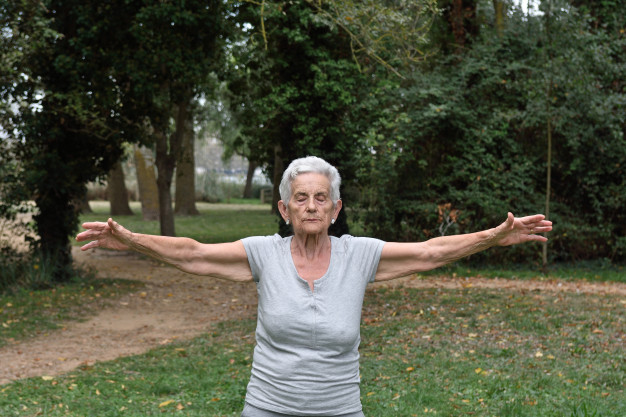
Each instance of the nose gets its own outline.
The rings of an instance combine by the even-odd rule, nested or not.
[[[317,207],[315,203],[314,198],[309,198],[307,202],[307,211],[312,212],[316,211],[317,209]]]

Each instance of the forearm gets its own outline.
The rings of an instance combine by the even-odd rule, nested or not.
[[[133,250],[165,263],[169,264],[183,270],[187,270],[189,265],[195,259],[199,244],[198,242],[192,239],[181,237],[172,237],[132,233],[127,242],[128,246]]]
[[[552,231],[552,223],[542,215],[535,215],[519,218],[515,218],[512,213],[508,213],[507,220],[497,227],[479,232],[461,235],[445,236],[431,239],[425,242],[415,243],[409,243],[387,242],[383,248],[376,277],[377,280],[388,280],[436,268],[495,246],[507,246],[532,241],[545,242],[547,238],[535,234]]]
[[[75,237],[77,241],[90,241],[81,248],[81,250],[96,248],[119,250],[133,250],[175,267],[189,273],[239,281],[248,281],[252,279],[252,275],[244,246],[242,241],[214,244],[202,244],[192,239],[181,237],[171,237],[134,233],[126,229],[111,219],[106,222],[92,222],[84,223],[83,226],[86,230]]]
[[[424,242],[425,249],[429,255],[430,260],[434,267],[442,266],[492,247],[497,244],[495,229],[489,229],[483,231],[467,234],[437,237]]]

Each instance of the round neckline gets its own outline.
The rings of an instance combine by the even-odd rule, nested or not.
[[[333,243],[333,236],[329,236],[331,248],[330,259],[327,270],[325,272],[322,276],[314,280],[313,281],[313,288],[312,293],[315,293],[319,287],[319,285],[323,283],[328,275],[334,262],[335,245]],[[289,256],[291,266],[296,276],[301,283],[305,285],[308,290],[311,291],[311,288],[308,281],[301,276],[300,275],[295,264],[291,250],[291,244],[294,236],[289,236],[287,243],[287,248]]]

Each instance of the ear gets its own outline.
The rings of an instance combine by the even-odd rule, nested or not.
[[[278,208],[281,215],[285,221],[289,218],[287,210],[287,207],[283,201],[284,200],[279,200],[278,203]]]
[[[335,205],[334,214],[333,213],[333,218],[336,219],[338,218],[338,215],[342,208],[342,201],[340,198]]]

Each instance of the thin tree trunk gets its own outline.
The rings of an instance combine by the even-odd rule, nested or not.
[[[546,218],[549,218],[550,210],[551,179],[551,172],[552,150],[552,135],[551,118],[551,114],[548,112],[547,123],[547,164],[546,179],[546,183],[545,214]],[[542,247],[542,263],[544,270],[547,266],[548,261],[547,258],[547,242],[543,242]]]
[[[125,215],[132,215],[133,213],[129,205],[129,201],[128,192],[125,185],[125,180],[121,162],[119,160],[111,170],[108,175],[107,188],[107,194],[110,205],[110,213],[112,216]]]
[[[136,169],[139,194],[139,198],[141,202],[142,212],[143,219],[149,221],[154,220],[158,220],[159,216],[158,189],[156,183],[156,178],[153,154],[149,149],[135,145],[134,148],[134,157]]]
[[[175,163],[175,158],[168,150],[168,136],[163,130],[155,131],[157,153],[156,151],[157,181],[159,208],[159,218],[161,235],[166,236],[176,236],[175,231],[174,214],[172,204],[171,188]]]
[[[252,198],[252,189],[254,173],[259,164],[254,161],[249,161],[248,169],[247,173],[246,182],[243,194],[243,198],[250,199]]]
[[[546,186],[545,215],[547,218],[549,215],[551,187],[551,172],[552,150],[552,121],[551,106],[553,78],[552,65],[553,60],[552,51],[552,44],[551,29],[550,25],[551,21],[551,15],[552,3],[551,0],[548,4],[548,8],[545,14],[546,23],[545,28],[548,40],[548,61],[549,65],[548,84],[546,91],[547,137],[547,157],[546,180]],[[544,270],[547,268],[547,242],[543,242],[542,251],[542,265]]]
[[[274,148],[274,161],[273,184],[273,189],[272,200],[271,213],[275,214],[279,214],[278,208],[278,202],[280,199],[279,187],[283,172],[284,172],[284,164],[282,158],[282,147],[278,143]]]
[[[176,119],[176,126],[182,126],[181,144],[181,148],[176,167],[175,213],[181,215],[199,215],[196,205],[195,192],[195,166],[194,145],[195,139],[193,127],[193,113],[190,111],[178,112],[178,117],[184,117],[184,120]]]

